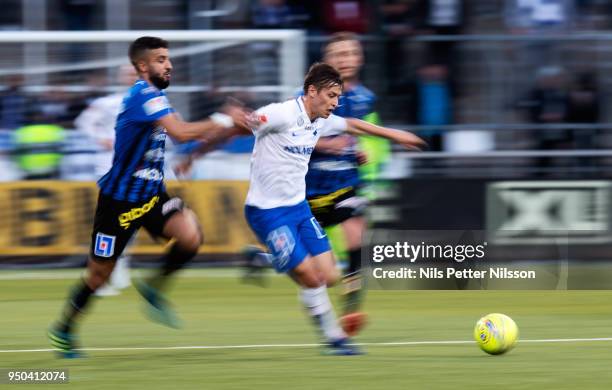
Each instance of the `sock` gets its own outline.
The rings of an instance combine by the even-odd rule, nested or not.
[[[360,309],[363,290],[363,282],[361,272],[361,248],[349,250],[349,265],[345,275],[342,277],[342,292],[344,300],[344,314],[347,314],[356,312]]]
[[[339,326],[328,295],[326,286],[322,286],[315,288],[302,288],[301,293],[301,299],[306,309],[314,321],[315,325],[319,328],[326,340],[331,341],[346,338],[346,335]]]
[[[58,325],[59,325],[58,329],[62,332],[68,333],[72,330],[76,317],[84,311],[88,304],[90,298],[94,291],[86,284],[84,280],[81,280],[77,285],[73,287],[69,295],[66,303],[61,315]]]
[[[111,275],[109,284],[114,288],[119,289],[124,289],[130,286],[131,282],[130,283],[129,257],[125,256],[121,256],[117,261]]]
[[[168,253],[165,254],[162,259],[163,263],[157,274],[148,280],[148,284],[159,290],[164,289],[170,276],[180,269],[197,254],[197,252],[184,250],[177,243],[173,243]]]

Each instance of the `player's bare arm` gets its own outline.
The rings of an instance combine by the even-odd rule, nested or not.
[[[158,120],[157,124],[164,127],[170,136],[180,142],[184,142],[192,140],[196,140],[205,139],[215,135],[207,133],[215,133],[234,126],[234,120],[232,116],[225,114],[217,113],[209,119],[195,122],[187,122],[183,121],[173,114],[167,115]],[[241,120],[237,115],[237,119]]]
[[[389,139],[411,150],[422,150],[428,147],[427,146],[426,142],[417,136],[409,132],[384,127],[371,124],[361,120],[353,118],[347,118],[347,133],[355,135],[360,135],[367,134],[381,137]]]

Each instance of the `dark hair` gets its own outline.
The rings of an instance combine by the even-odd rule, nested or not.
[[[343,31],[344,32],[338,32],[331,35],[327,40],[325,44],[322,49],[322,55],[325,56],[330,45],[340,42],[351,41],[356,41],[360,43],[358,36],[355,33]]]
[[[315,63],[310,68],[305,78],[303,88],[304,94],[306,94],[310,85],[312,85],[316,88],[317,92],[324,88],[328,88],[336,85],[343,86],[343,82],[339,73],[335,68],[325,63]]]
[[[168,42],[161,38],[155,37],[145,36],[137,39],[130,44],[129,51],[129,57],[132,64],[138,70],[136,66],[137,62],[147,50],[152,50],[160,48],[168,48]]]

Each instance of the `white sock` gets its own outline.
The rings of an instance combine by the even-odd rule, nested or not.
[[[346,335],[339,326],[328,295],[326,286],[322,286],[317,288],[302,288],[301,293],[301,299],[308,312],[312,317],[315,323],[319,327],[325,338],[329,341],[337,340],[342,338],[346,338]]]
[[[130,281],[129,264],[129,256],[121,256],[117,261],[110,278],[110,285],[115,288],[119,289],[123,289],[129,287],[131,283]]]

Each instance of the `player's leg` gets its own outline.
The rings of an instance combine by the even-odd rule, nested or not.
[[[346,336],[339,326],[327,293],[326,282],[324,275],[314,259],[309,255],[304,242],[300,236],[300,232],[309,229],[311,236],[317,237],[320,242],[317,248],[320,252],[329,252],[329,244],[321,232],[315,232],[312,223],[310,223],[311,213],[306,203],[296,206],[265,210],[249,206],[245,208],[246,219],[252,229],[261,242],[265,243],[273,257],[273,265],[277,272],[286,273],[300,286],[300,298],[313,322],[325,339],[329,347],[338,354],[355,354],[351,347],[346,345]]]
[[[361,303],[362,288],[363,286],[361,271],[361,261],[362,239],[366,226],[366,221],[364,217],[360,216],[356,216],[348,219],[341,223],[341,227],[343,231],[347,245],[348,257],[349,259],[347,268],[342,279],[343,293],[346,299],[344,310],[345,314],[355,312],[359,310]]]
[[[129,256],[124,254],[117,260],[107,283],[100,288],[96,290],[95,295],[100,297],[105,296],[112,296],[120,294],[121,290],[130,286],[131,282],[129,268]]]
[[[58,320],[49,330],[48,334],[52,345],[65,357],[78,357],[76,346],[75,325],[79,317],[81,317],[91,302],[91,298],[95,291],[106,283],[116,263],[116,259],[120,256],[131,237],[138,228],[137,224],[133,223],[125,229],[118,224],[118,215],[133,206],[125,202],[118,202],[108,197],[100,196],[98,202],[94,223],[90,252],[86,273],[71,290]]]
[[[338,281],[340,274],[324,230],[313,215],[308,212],[308,217],[302,221],[298,227],[299,239],[310,255],[305,262],[308,267],[306,272],[301,273],[306,276],[311,275],[310,268],[315,269],[319,284],[315,289],[304,283],[299,283],[302,287],[302,299],[307,309],[315,321],[323,331],[328,343],[329,352],[343,354],[359,354],[357,348],[345,345],[348,339],[346,333],[338,326],[338,321],[328,296],[328,291],[327,287],[332,286]],[[298,267],[291,273],[300,276]],[[298,282],[303,279],[294,277]]]
[[[357,347],[349,345],[349,340],[346,334],[339,325],[338,320],[334,312],[328,293],[326,275],[319,267],[319,263],[315,257],[308,256],[298,265],[288,272],[289,276],[300,286],[300,298],[306,311],[311,318],[313,323],[325,340],[326,346],[325,353],[335,355],[355,355],[361,353]],[[326,252],[331,255],[330,251]]]
[[[151,234],[169,239],[170,243],[166,252],[160,260],[161,265],[151,278],[144,281],[139,281],[135,284],[138,291],[148,303],[147,313],[152,320],[167,326],[175,328],[180,327],[180,322],[164,295],[172,276],[197,254],[199,247],[203,241],[203,236],[195,215],[191,210],[187,209],[179,198],[170,198],[164,193],[161,202],[152,210],[143,223],[144,226]]]
[[[341,320],[343,328],[348,334],[352,336],[358,333],[365,325],[367,321],[365,313],[360,312],[365,291],[365,284],[361,269],[362,238],[366,227],[366,221],[364,217],[359,216],[349,218],[341,224],[346,239],[349,262],[342,279],[343,313]]]
[[[361,273],[361,255],[362,239],[366,226],[366,221],[363,216],[368,200],[356,194],[355,190],[351,189],[341,194],[333,199],[333,205],[314,214],[325,228],[337,226],[341,229],[343,242],[348,258],[348,264],[344,271],[342,279],[343,313],[341,320],[344,330],[351,336],[355,335],[366,323],[366,314],[359,312],[364,293],[364,285]],[[330,260],[326,258],[322,260],[326,265]]]

